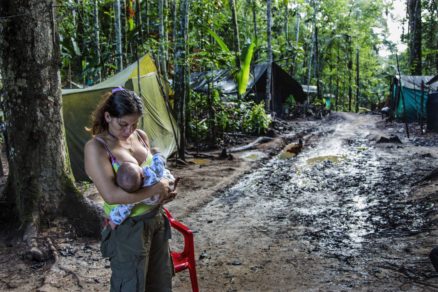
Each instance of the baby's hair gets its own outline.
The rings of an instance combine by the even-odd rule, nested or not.
[[[140,187],[141,181],[141,175],[138,170],[133,163],[127,162],[123,162],[120,166],[117,171],[116,178],[116,182],[119,187],[128,192],[133,192],[137,191]]]

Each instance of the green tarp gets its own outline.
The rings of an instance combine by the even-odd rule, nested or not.
[[[391,92],[391,106],[395,118],[405,120],[409,122],[417,121],[426,119],[426,108],[429,92],[438,90],[436,85],[427,85],[427,82],[432,79],[432,76],[410,76],[402,75],[401,78],[397,76],[393,80]]]
[[[137,63],[134,63],[121,72],[105,81],[94,86],[83,89],[63,90],[63,114],[66,133],[67,144],[72,168],[76,181],[89,180],[84,170],[84,160],[83,149],[85,144],[92,136],[84,129],[91,126],[91,113],[95,109],[103,94],[118,86],[133,90],[140,95],[138,76]],[[176,139],[179,135],[175,120],[168,110],[166,101],[162,93],[159,76],[153,61],[148,54],[139,60],[140,74],[140,82],[141,94],[145,107],[145,113],[139,125],[148,135],[152,145],[159,148],[163,155],[167,157],[176,150],[177,144]]]

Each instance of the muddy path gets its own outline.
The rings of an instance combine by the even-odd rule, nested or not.
[[[438,291],[438,276],[427,258],[431,248],[438,245],[438,179],[412,185],[438,165],[438,134],[423,135],[413,126],[410,140],[406,136],[401,124],[383,122],[379,116],[336,113],[327,118],[317,121],[292,121],[279,126],[284,138],[261,145],[258,150],[234,154],[236,159],[223,161],[200,159],[185,167],[172,169],[175,175],[183,177],[177,199],[166,206],[176,217],[195,231],[195,241],[198,277],[202,291]],[[26,256],[26,248],[16,242],[0,240],[0,291],[109,291],[110,263],[101,258],[98,241],[82,238],[77,238],[66,222],[54,222],[52,228],[42,235],[41,244],[51,244],[58,260],[31,261]],[[296,142],[299,136],[304,140],[304,148],[295,158],[277,154],[286,143]],[[174,291],[191,291],[188,272],[184,271],[174,277]],[[402,143],[376,143],[380,138],[397,135]],[[91,184],[83,189],[89,198],[98,201],[99,197]],[[175,232],[172,241],[172,249],[180,247],[180,239]]]
[[[313,129],[305,137],[305,145],[302,152],[296,157],[283,159],[276,157],[260,165],[252,173],[242,176],[237,183],[224,192],[218,192],[212,201],[187,216],[184,220],[195,231],[200,283],[203,291],[341,291],[346,290],[395,291],[438,291],[438,277],[427,257],[431,248],[437,244],[436,205],[438,198],[437,188],[433,187],[426,189],[410,185],[438,166],[437,145],[425,137],[406,139],[400,124],[390,128],[384,128],[379,116],[336,114]],[[377,143],[378,138],[397,133],[403,143]],[[190,287],[187,278],[177,277],[176,290],[188,291]]]

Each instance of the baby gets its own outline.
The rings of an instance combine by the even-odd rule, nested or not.
[[[175,179],[168,169],[165,168],[165,159],[154,147],[150,150],[153,155],[152,160],[152,164],[149,166],[142,167],[135,163],[131,162],[125,162],[121,163],[117,171],[116,178],[116,182],[119,187],[128,192],[134,192],[143,187],[151,186],[159,182],[163,178],[169,180],[169,186],[175,187]],[[122,204],[124,205],[119,205],[111,210],[110,215],[110,224],[113,229],[124,221],[130,214],[135,204]],[[142,203],[149,205],[157,205],[160,199],[160,195],[155,195],[142,201]]]

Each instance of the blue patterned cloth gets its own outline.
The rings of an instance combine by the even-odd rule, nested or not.
[[[151,165],[143,167],[144,178],[143,182],[142,187],[146,187],[151,186],[159,182],[163,178],[169,180],[169,184],[172,184],[174,180],[173,176],[168,169],[165,168],[165,158],[159,153],[153,154]],[[121,204],[111,210],[110,214],[110,218],[115,224],[119,225],[130,215],[131,211],[135,204]],[[142,201],[145,205],[156,205],[159,203],[160,197],[159,195],[155,195]]]

